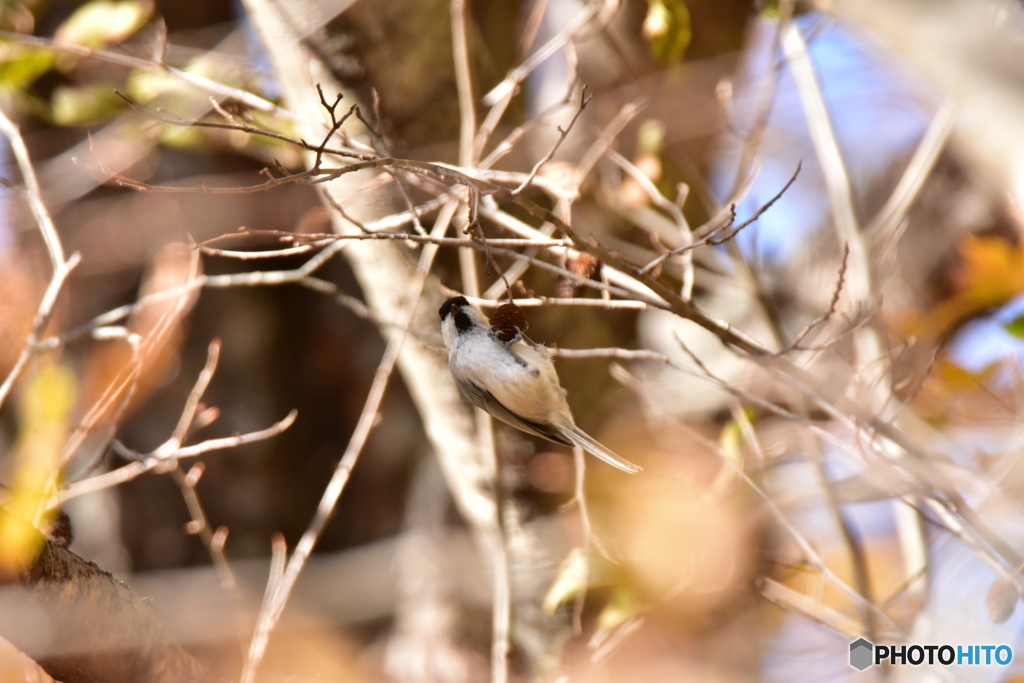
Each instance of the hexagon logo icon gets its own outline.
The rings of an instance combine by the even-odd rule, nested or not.
[[[862,671],[872,665],[873,645],[864,638],[860,638],[850,644],[850,665],[860,671]]]

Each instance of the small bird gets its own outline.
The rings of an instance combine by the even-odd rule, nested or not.
[[[439,309],[443,338],[448,351],[450,369],[458,387],[473,404],[513,427],[556,443],[578,446],[618,469],[632,473],[640,472],[641,468],[611,451],[576,426],[549,354],[544,347],[525,338],[519,325],[493,326],[480,310],[469,304],[464,296],[449,298]]]

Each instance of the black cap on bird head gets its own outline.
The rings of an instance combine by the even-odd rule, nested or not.
[[[445,320],[450,314],[453,306],[468,307],[469,303],[465,297],[460,295],[460,296],[450,298],[439,308],[439,315],[441,320]]]

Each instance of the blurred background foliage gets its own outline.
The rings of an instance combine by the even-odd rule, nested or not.
[[[721,465],[721,455],[748,472],[791,517],[835,573],[855,584],[853,564],[810,462],[848,484],[841,505],[866,560],[874,597],[911,632],[929,597],[909,591],[892,504],[876,502],[879,474],[853,467],[828,444],[808,442],[791,424],[711,384],[653,366],[614,367],[606,358],[559,361],[560,373],[581,426],[658,475],[627,480],[595,466],[588,473],[596,527],[622,564],[592,562],[582,638],[567,629],[580,586],[580,557],[553,543],[551,567],[563,566],[545,607],[565,623],[563,667],[578,680],[832,680],[847,677],[847,635],[761,601],[763,577],[858,621],[858,608],[805,565],[756,497]],[[302,170],[301,151],[278,139],[178,124],[208,115],[211,96],[156,63],[277,101],[282,88],[241,5],[229,0],[0,0],[0,106],[20,123],[65,248],[82,254],[50,331],[68,330],[185,276],[189,245],[239,230],[329,233],[331,220],[312,187],[293,183],[261,194],[191,195],[136,192],[113,182],[118,175],[153,184],[230,186],[259,183],[261,169]],[[772,325],[787,340],[829,307],[841,261],[824,178],[790,69],[782,65],[776,37],[780,7],[733,0],[624,0],[603,32],[578,37],[572,58],[560,53],[529,79],[500,128],[506,133],[559,100],[571,65],[597,98],[543,174],[554,178],[585,151],[627,102],[646,103],[613,145],[697,226],[734,195],[750,135],[759,130],[758,173],[735,206],[741,221],[768,202],[802,163],[793,187],[731,245],[699,253],[694,297],[708,310],[765,340]],[[221,411],[204,435],[223,436],[265,428],[295,407],[300,419],[277,438],[206,456],[197,489],[213,528],[229,529],[226,552],[258,600],[263,563],[275,531],[294,546],[352,432],[384,345],[374,325],[326,297],[290,285],[203,290],[155,334],[161,312],[139,311],[127,326],[147,339],[139,385],[123,413],[100,416],[127,446],[146,453],[170,435],[213,338],[223,339],[221,363],[204,401]],[[882,332],[895,397],[933,431],[955,464],[1002,483],[993,514],[1009,524],[1024,485],[1019,459],[1024,270],[1019,176],[979,169],[968,132],[954,130],[911,209],[876,253],[877,303],[869,324]],[[312,569],[272,652],[272,671],[329,680],[383,680],[395,598],[386,585],[415,491],[432,457],[416,411],[399,379],[393,379],[369,445],[317,550],[328,569]],[[307,1],[294,20],[311,24],[305,40],[345,86],[378,101],[381,125],[394,156],[454,163],[458,156],[459,119],[448,3],[439,0]],[[982,95],[921,78],[914,60],[838,9],[798,3],[794,20],[805,37],[844,157],[858,218],[866,224],[882,209],[944,101]],[[170,571],[209,567],[209,552],[186,528],[190,515],[172,479],[151,474],[69,503],[75,552],[148,592],[185,644],[231,676],[239,661],[234,631],[188,599],[210,576]],[[61,444],[121,374],[131,353],[121,346],[82,341],[41,357],[0,414],[0,481],[9,488],[5,507],[42,525],[37,502],[67,481],[121,463],[106,450],[62,468]],[[570,0],[472,1],[471,59],[477,96],[489,92],[524,55],[559,31],[581,4]],[[49,277],[46,255],[20,195],[4,190],[0,200],[0,377],[13,367]],[[665,250],[657,235],[665,215],[636,180],[605,159],[586,180],[572,218],[617,252],[640,263]],[[650,311],[546,307],[529,309],[531,337],[562,348],[653,348],[692,366],[675,341],[680,323]],[[505,483],[526,519],[562,524],[573,489],[571,454],[499,428]],[[973,627],[984,622],[984,595],[992,574],[935,523],[926,528],[933,588],[956,592],[935,618]],[[462,607],[457,673],[422,680],[484,680],[488,604],[465,548],[453,553],[469,587],[451,591]],[[789,406],[786,389],[740,368],[715,344],[687,337],[689,346],[723,381]],[[1019,3],[983,3],[971,20],[993,28],[993,50],[1021,50],[1024,22]],[[618,656],[588,668],[587,637],[610,633],[640,613],[648,620]],[[243,261],[203,256],[198,267],[208,275],[298,267],[306,257]],[[254,126],[296,136],[296,123],[281,111],[258,111],[229,98],[219,106]],[[552,141],[550,126],[517,146],[502,166],[527,171]],[[335,258],[320,273],[351,297],[362,295],[346,262]],[[962,635],[1022,646],[1019,614],[1003,627]],[[523,278],[525,291],[553,297],[560,283],[536,269]],[[443,251],[433,273],[446,286],[460,285],[456,254]],[[760,292],[743,294],[736,257],[749,263]],[[12,188],[19,177],[2,141],[0,178]],[[806,417],[842,441],[852,436],[813,412]],[[443,526],[458,530],[461,522],[441,491]],[[1018,83],[1008,76],[985,92],[1020,96]],[[817,366],[823,377],[841,377],[842,345],[838,358]],[[761,82],[776,72],[769,109],[761,110]],[[1005,680],[1021,670],[1016,666],[969,680]],[[538,671],[516,660],[519,674],[552,677],[556,667]],[[265,249],[274,241],[247,237],[238,248]],[[1017,523],[1006,532],[1011,543],[1024,541]],[[765,449],[752,449],[747,431],[755,430]]]

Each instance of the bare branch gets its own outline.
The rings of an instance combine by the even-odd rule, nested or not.
[[[0,40],[8,40],[46,48],[80,57],[100,59],[107,62],[160,74],[167,74],[181,81],[220,98],[235,100],[249,107],[295,121],[309,123],[290,111],[280,107],[267,100],[247,91],[225,85],[204,77],[166,65],[161,61],[144,59],[107,50],[97,50],[48,38],[7,31],[0,31]]]
[[[760,218],[774,203],[780,199],[793,183],[801,171],[802,163],[798,163],[797,167],[794,173],[781,190],[767,202],[758,208],[752,216],[739,225],[734,227],[725,235],[719,235],[720,229],[713,229],[702,239],[666,253],[659,256],[639,270],[642,275],[650,272],[659,265],[672,256],[692,250],[702,246],[711,245],[719,245],[733,239],[741,231]]]
[[[511,191],[511,196],[516,196],[525,190],[532,182],[540,170],[554,155],[574,126],[580,116],[593,96],[587,96],[587,87],[584,86],[581,93],[580,102],[574,115],[564,130],[561,126],[556,127],[560,135],[543,157],[535,164],[527,177],[518,187]]]
[[[459,159],[460,166],[467,168],[475,166],[478,155],[474,145],[474,136],[476,132],[476,116],[472,74],[469,51],[468,28],[470,10],[468,0],[451,0],[450,9],[454,66],[460,116]],[[507,671],[507,663],[503,668]]]
[[[540,114],[529,119],[518,126],[502,140],[478,166],[479,169],[489,169],[498,161],[509,153],[523,136],[530,130],[542,124],[555,113],[568,104],[568,97],[563,101],[556,103]],[[478,135],[478,139],[489,136],[498,122],[491,122],[491,115],[498,111],[498,108],[492,108],[491,112],[482,124]]]
[[[781,44],[796,85],[808,121],[809,131],[822,167],[838,238],[849,246],[853,265],[850,294],[856,302],[867,300],[871,293],[870,268],[866,246],[856,218],[849,178],[828,110],[812,63],[799,29],[794,23],[785,27],[781,40]]]
[[[684,242],[684,249],[693,244],[693,234],[683,214],[681,205],[671,201],[664,197],[651,180],[630,161],[617,152],[613,151],[610,156],[613,162],[629,175],[644,191],[653,203],[671,216],[679,230],[679,236]],[[683,271],[682,296],[687,299],[692,298],[695,275],[692,255],[685,252],[682,261]]]
[[[510,302],[522,307],[563,306],[594,307],[610,310],[621,309],[644,310],[653,309],[654,307],[642,301],[627,299],[597,299],[576,297],[572,298],[538,297],[534,298],[515,298]],[[466,297],[475,306],[487,308],[499,306],[508,301],[492,299]]]
[[[623,105],[615,117],[601,132],[597,139],[583,156],[578,165],[575,178],[577,191],[596,164],[612,146],[622,131],[646,106],[646,98],[639,98]]]
[[[149,471],[166,466],[168,462],[199,455],[216,450],[221,450],[271,438],[281,433],[293,424],[298,412],[293,409],[285,418],[266,429],[225,438],[210,439],[189,447],[182,447],[172,450],[154,451],[148,454],[141,454],[126,448],[122,452],[138,458],[138,460],[106,473],[73,483],[58,493],[50,505],[51,509],[58,507],[67,501],[85,494],[109,488],[133,479]]]
[[[51,279],[37,311],[33,325],[23,349],[13,367],[0,386],[0,408],[6,400],[13,386],[38,348],[38,340],[46,328],[53,314],[56,301],[70,273],[81,260],[80,254],[76,252],[64,263],[60,266]]]
[[[848,262],[849,250],[848,246],[844,245],[843,256],[832,298],[829,307],[820,315],[815,318],[806,325],[791,343],[789,346],[779,352],[778,355],[783,355],[791,351],[797,347],[810,332],[815,327],[829,319],[835,312],[843,287]]]
[[[956,105],[953,99],[947,99],[936,113],[890,197],[865,229],[865,234],[877,244],[881,244],[883,254],[894,246],[899,224],[903,221],[910,207],[917,197],[943,149],[955,123]]]
[[[63,249],[55,226],[43,201],[40,187],[26,146],[17,125],[0,109],[0,132],[7,138],[22,176],[28,202],[50,257],[51,265],[54,272],[58,271],[65,262]]]
[[[505,79],[484,96],[483,101],[488,106],[494,106],[506,100],[510,93],[515,94],[523,80],[534,70],[583,30],[597,14],[600,7],[598,3],[591,3],[584,7],[565,28],[562,32],[555,36],[518,66],[511,70]],[[487,141],[478,142],[478,147],[482,148]]]
[[[377,422],[377,414],[406,336],[402,331],[390,336],[383,356],[378,366],[365,403],[347,447],[322,495],[317,511],[292,554],[278,584],[272,592],[268,590],[261,607],[256,629],[250,644],[242,676],[242,683],[252,683],[267,646],[270,634],[280,617],[296,582],[336,506],[370,434]],[[419,303],[425,282],[438,249],[437,245],[427,245],[421,254],[413,283],[398,321],[399,330],[407,329]],[[447,230],[448,224],[437,221],[432,231],[438,237]]]
[[[113,93],[127,103],[131,108],[167,124],[188,127],[230,130],[237,131],[284,141],[309,151],[332,154],[340,157],[367,160],[373,156],[334,148],[326,148],[326,144],[337,128],[332,128],[326,135],[323,145],[315,146],[301,139],[295,138],[273,131],[248,125],[231,116],[214,100],[212,104],[214,109],[230,122],[222,123],[181,118],[162,109],[151,111],[116,89]],[[353,104],[345,118],[351,115],[356,106]],[[344,119],[339,123],[334,124],[340,126]]]
[[[58,234],[43,200],[41,192],[28,151],[17,125],[0,108],[0,132],[7,138],[23,179],[27,199],[49,255],[53,271],[50,280],[39,305],[25,345],[13,367],[0,386],[0,407],[2,407],[14,384],[24,370],[36,350],[36,343],[44,332],[52,316],[57,299],[68,277],[80,260],[80,255],[76,253],[66,260]]]
[[[749,476],[739,464],[722,451],[721,446],[693,429],[682,425],[694,438],[707,448],[718,454],[723,466],[730,468],[750,489],[756,493],[777,523],[798,546],[809,564],[827,581],[855,604],[864,609],[870,610],[879,620],[894,632],[905,635],[899,625],[873,605],[832,571],[807,539],[791,521],[762,487]],[[738,395],[738,391],[709,372],[705,366],[691,353],[691,357],[702,371],[705,377]],[[683,369],[681,365],[665,360],[674,367]],[[682,344],[684,351],[690,353],[688,349]]]

